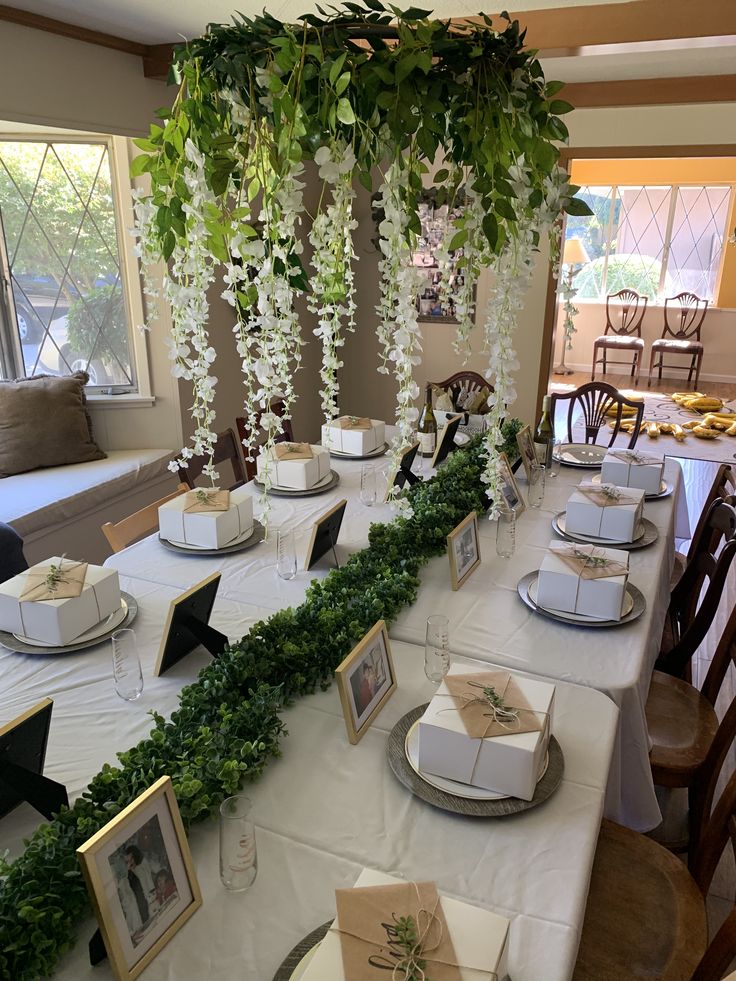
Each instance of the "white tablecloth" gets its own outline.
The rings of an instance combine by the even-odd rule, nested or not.
[[[435,558],[422,573],[422,584],[416,604],[402,612],[391,628],[391,636],[423,645],[426,617],[442,611],[450,618],[451,647],[455,651],[557,679],[573,681],[606,692],[621,708],[621,729],[612,768],[605,815],[643,832],[656,826],[661,820],[648,761],[649,746],[644,709],[652,667],[657,655],[669,593],[669,579],[674,553],[674,537],[689,538],[689,524],[681,470],[675,459],[666,460],[665,477],[675,486],[673,495],[645,503],[645,515],[657,525],[661,537],[653,546],[631,553],[631,581],[646,595],[647,611],[635,624],[609,630],[587,630],[560,625],[529,612],[515,592],[520,577],[539,566],[543,549],[555,536],[550,525],[553,515],[564,508],[572,488],[591,471],[565,467],[548,481],[543,509],[524,511],[517,523],[517,552],[510,561],[495,556],[495,523],[480,519],[483,563],[458,593],[451,592],[447,557]],[[110,558],[107,564],[131,575],[185,589],[217,570],[222,572],[221,595],[273,609],[301,603],[312,577],[325,577],[331,566],[329,555],[310,573],[301,572],[288,583],[276,576],[274,541],[235,555],[210,558],[175,555],[151,537]],[[386,504],[367,509],[359,502],[360,462],[337,461],[333,464],[342,477],[338,488],[317,497],[291,499],[273,498],[272,522],[295,528],[300,571],[303,567],[313,521],[344,496],[348,502],[338,547],[339,558],[366,546],[371,520],[392,520],[392,511]]]
[[[352,885],[364,865],[412,878],[435,879],[441,891],[511,917],[510,970],[514,981],[568,981],[574,964],[617,724],[617,709],[609,699],[594,690],[565,684],[558,685],[553,728],[565,755],[565,776],[559,789],[547,803],[522,815],[494,821],[454,817],[416,800],[391,774],[385,756],[387,733],[404,712],[428,699],[433,691],[423,675],[423,649],[397,641],[393,645],[399,687],[360,744],[354,747],[347,740],[336,688],[305,698],[283,714],[290,735],[283,741],[283,754],[248,791],[254,802],[259,855],[259,877],[250,892],[229,895],[219,883],[217,826],[214,820],[192,828],[190,841],[205,904],[145,972],[150,981],[207,977],[218,980],[268,981],[289,949],[311,930],[334,915],[334,888]],[[0,654],[2,723],[47,694],[55,699],[46,773],[65,783],[74,798],[101,765],[149,733],[151,707],[167,715],[175,707],[180,686],[193,678],[207,656],[196,652],[159,680],[152,676],[166,608],[177,590],[124,577],[122,585],[139,599],[140,613],[135,627],[145,678],[144,694],[134,703],[123,702],[112,691],[109,645],[62,658]],[[80,930],[78,946],[65,958],[57,976],[72,981],[106,981],[112,976],[107,963],[92,969],[87,962],[86,941],[95,929],[91,920]],[[264,611],[218,597],[212,624],[234,636],[243,633]],[[29,807],[21,806],[3,822],[3,843],[15,855],[39,819]]]

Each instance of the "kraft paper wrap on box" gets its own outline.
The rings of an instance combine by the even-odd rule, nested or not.
[[[343,416],[322,426],[321,435],[322,445],[332,450],[358,456],[369,454],[385,444],[385,422],[365,417]]]
[[[286,442],[276,443],[273,449],[273,455],[278,461],[285,460],[291,461],[304,460],[310,460],[314,457],[310,444],[306,443]]]
[[[356,977],[371,981],[383,978],[389,981],[402,953],[392,943],[395,924],[393,914],[402,915],[402,907],[397,906],[387,888],[400,887],[399,898],[411,889],[414,904],[407,909],[411,915],[416,915],[419,906],[415,884],[371,869],[363,869],[353,890],[336,890],[337,917],[305,968],[302,981],[352,981]],[[444,981],[449,977],[463,981],[507,981],[509,920],[490,911],[447,897],[440,897],[436,912],[444,920],[443,935],[450,943],[454,956],[448,964],[435,962],[444,956],[441,947],[434,951],[425,950],[425,975],[428,981]],[[348,975],[343,954],[343,942],[346,932],[357,934],[357,943],[363,944],[365,953],[382,966],[369,966],[369,973]],[[349,919],[345,920],[344,898],[351,892],[359,892],[366,896],[373,893],[391,901],[376,908],[372,900],[365,920],[355,930],[351,929],[355,907],[346,909]],[[376,919],[380,928],[377,938],[382,946],[378,951],[371,942]],[[406,974],[397,967],[396,981],[405,981]],[[365,923],[371,930],[369,937],[363,942]],[[418,883],[421,890],[426,886],[437,892],[432,883]],[[365,909],[364,900],[360,898],[358,912]],[[431,909],[431,905],[424,898],[423,903]],[[389,937],[384,924],[392,931]]]
[[[88,564],[84,562],[73,562],[62,558],[57,566],[52,564],[35,566],[26,573],[25,586],[19,598],[21,602],[37,602],[78,597],[83,590]]]
[[[184,511],[186,513],[203,513],[228,511],[230,506],[230,491],[213,488],[209,489],[196,489],[186,493]]]
[[[372,425],[371,419],[367,417],[343,416],[337,420],[339,427],[344,430],[361,430],[366,431],[371,429]]]
[[[608,451],[602,463],[601,482],[614,484],[623,487],[640,488],[649,493],[658,493],[660,490],[664,465],[664,455],[632,449],[613,449]]]
[[[262,481],[265,470],[268,470],[271,485],[298,490],[308,490],[330,475],[330,456],[328,451],[320,446],[307,443],[278,443],[267,453],[261,453],[257,458],[257,473]]]
[[[465,665],[453,665],[419,720],[418,766],[421,772],[526,800],[533,798],[539,776],[544,766],[550,736],[555,689],[553,684],[510,674],[504,671],[468,671]],[[495,706],[488,700],[483,688],[494,689]]]
[[[204,489],[177,496],[159,507],[159,537],[175,543],[206,548],[220,548],[251,533],[253,529],[253,497],[243,486],[232,491],[211,489]],[[213,500],[202,501],[197,498],[196,494],[205,494]]]
[[[642,489],[621,487],[608,484],[599,484],[588,481],[582,481],[568,499],[565,522],[565,530],[572,534],[593,536],[619,542],[629,542],[634,540],[641,522],[644,503],[645,493]]]
[[[546,609],[562,611],[604,620],[621,619],[628,581],[629,553],[623,550],[584,544],[561,543],[551,542],[541,564],[537,584],[537,603]]]
[[[54,646],[65,646],[121,608],[121,596],[117,571],[61,557],[50,558],[0,585],[0,629]],[[50,574],[56,581],[56,588],[49,597],[47,591]],[[61,578],[55,578],[51,566],[61,567]]]

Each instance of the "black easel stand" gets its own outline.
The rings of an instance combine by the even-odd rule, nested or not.
[[[90,963],[93,967],[107,958],[107,952],[101,932],[98,927],[90,940],[88,946]]]
[[[191,615],[187,615],[182,617],[180,621],[182,627],[189,631],[198,642],[207,649],[212,656],[216,657],[222,653],[229,642],[227,636],[204,622]]]
[[[0,761],[0,781],[12,790],[17,796],[31,805],[48,820],[51,820],[54,814],[58,813],[62,806],[68,806],[68,797],[66,787],[41,774],[9,761]]]

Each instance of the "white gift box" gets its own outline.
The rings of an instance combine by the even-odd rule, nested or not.
[[[21,601],[20,597],[26,587],[27,571],[18,575],[0,585],[0,629],[52,645],[64,646],[73,642],[79,636],[122,607],[118,574],[116,570],[88,564],[82,590],[79,596],[55,600]],[[54,556],[34,566],[28,571],[64,562],[71,563],[70,559]]]
[[[322,425],[321,436],[322,447],[358,456],[369,454],[385,444],[385,425],[383,421],[370,419],[371,429],[344,429],[340,427],[339,420],[335,420],[330,424]]]
[[[207,511],[185,512],[187,494],[182,494],[161,505],[159,509],[159,536],[172,542],[208,548],[220,548],[239,537],[253,532],[253,497],[243,486],[230,492],[230,505],[228,511]]]
[[[300,490],[308,490],[325,478],[329,476],[331,469],[329,451],[318,445],[311,445],[312,458],[295,460],[277,459],[276,454],[277,445],[272,448],[268,464],[270,475],[271,483],[282,487]],[[260,453],[257,459],[257,474],[261,475],[265,466],[265,453]]]
[[[467,966],[459,971],[461,981],[508,981],[508,946],[510,922],[507,918],[472,905],[446,897],[441,897],[441,904],[457,960]],[[338,931],[340,921],[336,918],[331,928],[321,942],[301,977],[301,981],[345,981],[340,938]],[[356,888],[392,885],[405,881],[371,869],[364,869],[355,883]]]
[[[629,542],[633,541],[641,522],[645,496],[645,491],[637,488],[617,488],[613,485],[592,483],[592,481],[582,481],[578,489],[574,490],[569,499],[566,507],[565,530],[572,534],[593,536],[620,542]],[[604,488],[610,488],[608,493],[615,497],[618,492],[627,499],[634,498],[634,502],[600,504],[586,495],[580,488],[595,492],[605,492]]]
[[[510,796],[531,800],[546,756],[550,734],[555,692],[554,684],[512,675],[513,681],[523,695],[529,708],[539,715],[542,731],[514,733],[481,739],[469,737],[461,715],[443,680],[419,722],[419,769],[424,772]],[[470,668],[466,665],[454,665],[447,675],[478,674],[483,668]],[[508,673],[493,667],[493,673]]]
[[[648,493],[660,493],[664,464],[664,458],[662,454],[623,449],[615,449],[608,451],[603,461],[601,471],[601,483],[608,483],[623,487],[629,487],[642,489]],[[636,462],[645,460],[650,462]]]
[[[599,546],[554,543],[557,548],[574,548],[580,553],[585,553],[623,565],[627,571],[623,574],[592,579],[581,578],[552,548],[547,551],[540,567],[537,583],[536,603],[547,609],[578,614],[605,620],[619,620],[622,614],[628,579],[629,551]]]

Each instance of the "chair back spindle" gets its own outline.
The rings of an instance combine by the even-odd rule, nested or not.
[[[647,308],[648,298],[629,288],[624,288],[616,293],[607,295],[606,302],[606,326],[604,331],[605,335],[632,336],[641,337],[642,323]],[[613,309],[620,309],[620,318],[616,318]]]
[[[586,443],[596,443],[600,432],[605,426],[609,418],[606,414],[615,406],[616,412],[608,445],[611,446],[620,432],[623,419],[623,410],[625,406],[634,408],[636,412],[633,429],[627,448],[633,448],[637,442],[644,412],[644,403],[627,398],[611,385],[601,382],[591,382],[581,386],[571,393],[552,393],[551,398],[551,412],[553,425],[559,403],[569,401],[567,416],[567,441],[573,442],[573,425],[577,421],[576,412],[578,405],[581,411]]]

